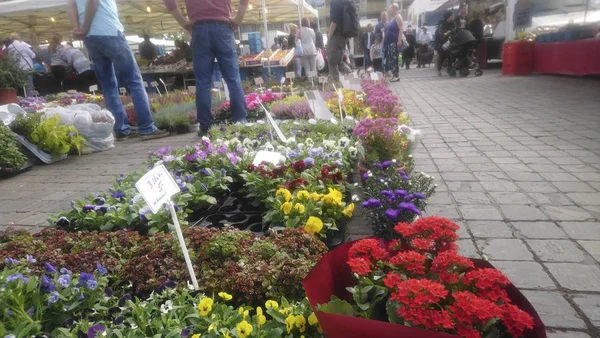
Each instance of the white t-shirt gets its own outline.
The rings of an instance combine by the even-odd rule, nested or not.
[[[33,68],[33,63],[34,65],[33,59],[35,58],[35,54],[27,43],[18,40],[14,40],[7,48],[7,51],[12,58],[17,61],[21,69],[25,70],[29,70]]]
[[[300,33],[300,38],[303,51],[303,55],[316,55],[317,53],[315,45],[315,39],[316,41],[314,30],[308,27],[302,27]]]

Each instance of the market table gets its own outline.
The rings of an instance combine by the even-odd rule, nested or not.
[[[600,74],[600,39],[585,39],[579,40],[544,43],[536,43],[534,51],[533,72],[581,76],[588,75]]]

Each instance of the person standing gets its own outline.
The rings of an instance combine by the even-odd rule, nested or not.
[[[67,63],[69,67],[73,68],[77,74],[77,87],[80,92],[88,92],[91,85],[96,84],[96,78],[94,70],[91,69],[91,64],[88,58],[84,55],[82,51],[69,45],[64,47],[63,60]]]
[[[457,30],[458,29],[466,29],[468,20],[467,19],[467,6],[465,3],[461,3],[459,7],[459,13],[455,18],[455,22]]]
[[[412,29],[408,28],[406,32],[404,43],[405,43],[405,47],[402,53],[403,57],[403,62],[407,70],[411,69],[410,68],[410,64],[415,55],[415,52],[416,40],[414,35]]]
[[[248,0],[240,0],[236,16],[232,16],[231,0],[185,0],[189,19],[184,18],[178,8],[175,0],[163,0],[168,10],[182,27],[187,31],[191,31],[193,44],[193,62],[196,81],[196,101],[198,118],[200,125],[199,136],[208,135],[209,128],[215,123],[211,110],[211,102],[212,76],[215,57],[216,58],[223,77],[227,84],[229,90],[233,122],[245,122],[247,115],[247,109],[239,71],[237,49],[234,36],[233,29],[241,25],[248,6]]]
[[[444,14],[444,20],[438,28],[438,32],[436,34],[439,32],[438,41],[435,42],[439,47],[437,64],[438,76],[441,76],[441,70],[448,55],[448,52],[444,45],[448,40],[452,32],[456,29],[456,25],[454,19],[454,14],[449,11]]]
[[[386,64],[386,54],[385,45],[383,44],[385,27],[387,23],[387,20],[388,16],[387,11],[383,10],[380,14],[380,18],[379,22],[375,27],[375,38],[380,40],[382,44],[382,54],[383,52],[382,60],[382,72],[386,73],[389,69]]]
[[[325,48],[324,44],[323,35],[319,29],[319,27],[318,20],[314,20],[311,24],[311,27],[315,33],[315,47],[322,50]]]
[[[306,76],[310,78],[309,72],[317,72],[316,63],[317,50],[315,45],[316,39],[315,32],[310,26],[310,20],[306,17],[301,20],[302,29],[301,28],[299,37],[303,52],[303,53],[300,59],[302,64],[302,68],[304,69]]]
[[[386,54],[386,59],[389,68],[392,72],[392,77],[391,82],[395,82],[399,81],[399,65],[398,61],[399,51],[399,47],[404,39],[402,32],[403,30],[403,20],[399,13],[399,5],[395,3],[389,6],[390,22],[386,26],[384,34],[384,43]]]
[[[344,52],[349,39],[343,34],[343,23],[345,6],[357,6],[350,0],[332,0],[330,4],[330,19],[331,21],[328,33],[328,40],[326,50],[330,75],[334,81],[339,81],[340,73],[352,73],[351,69],[347,64],[343,62]]]
[[[157,129],[151,115],[149,101],[144,88],[141,75],[133,54],[123,34],[124,29],[118,18],[117,3],[113,0],[69,0],[68,10],[71,23],[73,27],[73,35],[75,39],[82,39],[94,64],[99,81],[102,87],[106,106],[115,118],[114,132],[117,140],[124,140],[133,135],[119,95],[119,91],[115,71],[118,72],[125,85],[130,91],[138,122],[138,131],[142,140],[149,140],[168,136],[169,132]]]
[[[273,52],[277,51],[280,47],[278,39],[280,38],[276,37],[274,38],[274,42],[272,46],[271,47],[271,51]]]
[[[294,73],[297,78],[301,78],[302,68],[302,64],[300,59],[302,55],[301,50],[302,48],[296,49],[296,45],[301,46],[301,42],[299,40],[298,34],[299,30],[297,25],[293,23],[289,25],[290,29],[290,33],[288,37],[288,46],[287,44],[288,49],[293,49],[295,54],[292,63]]]
[[[382,44],[380,39],[376,37],[374,45],[371,48],[370,55],[373,65],[373,70],[376,72],[382,72],[383,70],[382,62],[383,60]]]
[[[36,55],[28,44],[20,40],[20,36],[16,33],[12,33],[10,37],[4,41],[6,48],[6,53],[12,57],[18,64],[20,68],[26,71],[29,71],[33,69],[34,61]],[[25,89],[25,94],[30,97],[34,86],[33,83],[33,77],[30,73],[27,78],[28,83],[29,87]]]
[[[373,26],[369,23],[366,30],[363,34],[363,38],[364,58],[364,66],[365,72],[371,65],[371,61],[370,55],[371,47],[373,46],[374,42],[374,38],[375,36],[373,32]]]
[[[157,57],[157,49],[156,45],[151,42],[150,39],[150,35],[146,34],[144,34],[143,38],[145,38],[143,42],[139,44],[139,48],[140,58],[149,61],[154,61]]]
[[[51,62],[50,66],[52,74],[57,85],[62,92],[64,89],[64,83],[66,79],[68,64],[65,60],[64,53],[65,48],[62,44],[62,36],[56,33],[52,38],[49,44],[48,49],[51,54]]]
[[[423,26],[420,34],[417,40],[418,49],[417,54],[417,60],[418,64],[417,68],[420,68],[425,65],[424,55],[429,52],[429,44],[433,39],[432,35],[428,30],[427,26]]]

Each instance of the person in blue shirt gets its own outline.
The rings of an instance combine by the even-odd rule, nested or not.
[[[34,69],[34,72],[39,73],[45,73],[46,71],[46,69],[42,62],[42,58],[41,57],[37,57],[35,61],[33,69]]]
[[[120,99],[117,78],[114,70],[118,73],[124,84],[130,91],[138,122],[138,131],[142,140],[149,140],[168,136],[169,132],[157,129],[151,115],[149,100],[144,88],[142,78],[134,56],[123,34],[124,28],[119,20],[116,0],[69,0],[68,10],[71,23],[73,27],[73,35],[75,39],[83,40],[94,65],[97,77],[102,88],[106,106],[115,118],[114,134],[118,141],[126,139],[133,135],[129,124],[127,115]]]

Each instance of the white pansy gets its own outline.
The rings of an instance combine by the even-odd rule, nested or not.
[[[134,324],[130,324],[132,330],[133,329],[137,329],[138,327],[138,326]]]
[[[210,138],[206,137],[208,136],[203,136],[201,140],[203,141],[207,141],[210,142]]]
[[[295,137],[289,137],[288,139],[287,137],[288,144],[295,143],[296,141]]]
[[[373,174],[370,172],[368,172],[368,177],[373,177]]]
[[[345,119],[350,121],[354,121],[354,118],[351,116],[347,115],[346,114]]]
[[[409,158],[413,158],[413,155],[411,154],[408,155]]]
[[[323,141],[323,146],[328,149],[332,149],[336,147],[336,142],[332,140],[327,140]]]
[[[279,152],[285,152],[286,148],[284,147],[285,146],[279,145],[276,148],[278,153]]]
[[[260,124],[265,124],[265,121],[263,120],[258,120],[257,123]]]
[[[262,148],[267,151],[274,151],[275,149],[275,148],[270,142],[266,142],[268,143],[264,144]]]
[[[350,155],[352,158],[356,158],[358,154],[358,149],[355,147],[352,146],[348,148],[348,151]]]
[[[187,282],[187,286],[189,290],[195,290],[194,286],[188,281]]]
[[[215,144],[219,144],[223,143],[223,140],[219,138],[213,143]]]
[[[339,139],[338,142],[339,147],[344,148],[346,148],[349,144],[350,143],[350,139],[347,137],[343,137]]]
[[[358,187],[359,185],[359,183],[357,182],[353,184],[355,185],[353,186]]]
[[[393,163],[397,163],[397,160],[395,159],[392,160]]]
[[[296,125],[300,125],[302,124],[298,121],[297,121],[292,122]]]
[[[257,147],[260,146],[260,141],[256,140],[252,140],[252,144],[255,149]]]
[[[287,159],[286,158],[284,155],[280,155],[279,160],[280,163],[285,163]]]
[[[167,300],[164,304],[161,305],[160,310],[161,312],[166,314],[167,313],[173,309],[173,303],[171,300]]]
[[[308,123],[314,125],[318,124],[317,123],[317,122],[316,120],[311,118],[311,119],[308,120]]]
[[[330,120],[330,122],[336,125],[338,124],[338,121],[336,119],[332,117]]]
[[[243,147],[248,148],[246,147],[251,147],[253,143],[251,139],[247,138],[244,138],[243,142],[242,143]]]
[[[298,142],[297,147],[302,150],[302,148],[303,150],[305,146],[304,143],[299,143]]]
[[[314,142],[311,138],[307,138],[306,140],[305,138],[305,144],[308,146],[306,147],[312,148],[314,146]]]

